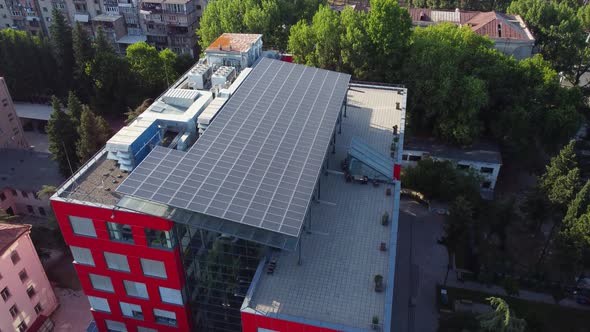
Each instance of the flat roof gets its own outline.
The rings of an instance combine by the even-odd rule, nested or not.
[[[498,145],[491,142],[485,141],[477,142],[470,146],[464,147],[459,147],[442,143],[432,138],[406,137],[406,140],[404,144],[404,150],[409,151],[421,151],[430,153],[431,156],[458,161],[464,160],[467,161],[480,162],[494,164],[502,164],[501,154]]]
[[[48,121],[53,111],[52,106],[44,104],[22,103],[13,103],[18,117],[23,118]]]
[[[2,156],[2,161],[0,164],[0,188],[12,188],[16,189],[37,191],[44,185],[58,186],[64,179],[59,172],[57,163],[51,159],[51,153],[38,152],[22,149],[0,149],[0,156]]]
[[[106,150],[102,150],[78,172],[79,177],[70,179],[70,183],[66,183],[61,190],[60,197],[105,205],[114,206],[123,196],[115,192],[116,187],[128,176],[127,172],[120,170],[116,160],[108,160]]]
[[[346,156],[353,137],[359,137],[384,155],[389,155],[394,124],[400,127],[400,142],[403,142],[404,112],[395,109],[397,101],[405,108],[405,96],[391,90],[358,86],[351,86],[348,95],[347,117],[342,121],[342,133],[336,135],[336,154],[330,154],[328,175],[321,175],[321,200],[313,203],[311,207],[312,222],[301,235],[302,264],[298,265],[298,251],[277,253],[277,263],[273,274],[263,273],[254,288],[248,307],[260,315],[282,315],[338,325],[337,330],[356,328],[369,330],[372,317],[376,314],[384,323],[391,310],[387,305],[388,298],[387,291],[393,289],[393,283],[386,284],[386,291],[381,293],[374,292],[374,275],[381,274],[386,282],[393,276],[395,259],[391,259],[397,238],[391,235],[397,231],[397,215],[394,209],[394,196],[385,196],[385,190],[395,185],[381,185],[377,187],[346,182],[343,174],[338,174],[340,163]],[[380,221],[385,210],[395,219],[385,228]],[[387,243],[388,252],[379,251],[381,241]]]
[[[251,48],[253,44],[259,40],[263,36],[260,34],[253,34],[231,33],[224,33],[213,42],[209,45],[205,51],[216,52],[247,52]]]
[[[299,235],[331,138],[345,98],[350,75],[264,58],[251,72],[196,143],[185,153],[169,149],[166,154],[161,148],[151,152],[116,190],[120,193],[190,211],[294,237]]]

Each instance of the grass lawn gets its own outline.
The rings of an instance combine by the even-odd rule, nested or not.
[[[517,317],[523,318],[527,319],[528,331],[543,332],[551,332],[555,331],[564,332],[575,332],[590,331],[590,311],[565,307],[553,304],[526,301],[521,299],[502,296],[502,298],[506,300]],[[488,303],[486,298],[492,296],[499,296],[487,293],[451,287],[446,287],[448,293],[449,303],[454,303],[455,300],[464,299],[480,303]],[[439,297],[441,285],[437,285],[437,298]]]

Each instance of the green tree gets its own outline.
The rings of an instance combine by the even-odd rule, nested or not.
[[[480,327],[480,332],[524,332],[526,328],[526,320],[518,318],[512,313],[508,304],[503,299],[495,297],[489,297],[487,299],[495,310],[487,313],[482,314],[477,317]]]
[[[50,27],[50,32],[53,48],[57,62],[60,76],[61,83],[63,84],[63,94],[72,86],[74,65],[75,64],[73,47],[72,30],[60,10],[55,5],[52,10],[52,23]]]
[[[82,104],[73,91],[70,91],[68,95],[67,108],[67,114],[71,119],[72,122],[76,128],[79,126],[80,122],[81,114],[83,109],[83,105]]]
[[[404,56],[409,45],[412,32],[412,21],[407,10],[399,6],[397,0],[371,0],[370,5],[371,9],[368,14],[366,28],[371,44],[370,51],[371,68],[374,70],[371,76],[381,81],[389,82],[393,82],[399,78],[397,72],[401,67]]]
[[[49,143],[49,150],[52,154],[53,159],[57,161],[60,172],[64,177],[68,177],[77,169],[78,165],[76,158],[76,128],[70,117],[63,110],[60,102],[55,95],[52,99],[52,105],[53,111],[47,125],[47,131]]]
[[[161,70],[163,70],[165,77],[161,84],[165,84],[165,87],[168,87],[179,78],[180,74],[176,70],[177,55],[169,49],[164,49],[158,53],[158,57],[161,64]]]
[[[557,156],[553,157],[547,167],[545,172],[539,179],[539,188],[547,197],[550,203],[560,211],[565,211],[569,202],[573,200],[580,187],[580,171],[578,167],[577,158],[575,151],[575,141],[572,141],[562,149]]]
[[[122,57],[116,54],[110,42],[108,41],[103,29],[99,27],[94,45],[94,51],[95,55],[91,62],[86,66],[86,74],[92,77],[94,86],[93,94],[91,101],[94,110],[101,114],[118,114],[122,113],[127,109],[127,105],[132,93],[138,93],[128,88],[133,83],[132,78],[127,61]]]
[[[73,73],[76,86],[75,87],[78,95],[86,102],[90,101],[90,96],[92,92],[92,79],[87,75],[85,70],[87,65],[92,59],[94,55],[94,51],[92,47],[92,43],[85,28],[81,25],[80,21],[75,23],[72,33],[73,52],[75,64]]]
[[[84,163],[103,147],[112,134],[112,130],[106,121],[100,116],[94,114],[89,108],[85,107],[81,115],[80,125],[78,128],[79,139],[76,143],[76,152],[81,164]]]
[[[55,186],[47,185],[43,185],[41,189],[37,193],[38,196],[42,198],[49,198],[54,195],[57,191],[57,189]]]
[[[304,64],[312,66],[317,63],[315,50],[316,44],[316,38],[315,33],[311,27],[303,20],[302,20],[292,27],[291,27],[288,44],[288,50],[293,56],[293,61],[296,63]]]
[[[475,212],[475,208],[472,202],[464,196],[457,196],[451,204],[449,211],[449,215],[444,225],[444,236],[438,241],[446,247],[449,253],[449,258],[452,262],[452,256],[459,250],[468,244],[470,235],[476,226]]]
[[[138,106],[133,110],[129,109],[128,113],[124,113],[127,115],[127,119],[125,121],[126,125],[132,122],[140,115],[147,110],[147,109],[153,103],[153,99],[149,98],[147,99],[146,99]]]
[[[341,17],[342,33],[340,41],[341,56],[342,62],[342,69],[358,79],[366,79],[368,74],[369,68],[368,62],[370,45],[368,36],[365,27],[367,15],[364,11],[356,11],[350,7],[348,7],[341,12]]]
[[[126,54],[127,61],[129,64],[131,72],[137,76],[139,84],[141,85],[144,90],[146,95],[153,95],[164,89],[166,86],[166,70],[163,70],[162,66],[162,62],[155,47],[144,42],[141,42],[130,45],[127,49]]]
[[[328,6],[321,6],[315,14],[312,21],[312,28],[314,32],[316,44],[315,48],[316,56],[316,66],[327,69],[334,70],[338,70],[341,66],[340,62],[341,58],[340,53],[340,37],[342,33],[340,22],[340,17],[339,13],[333,10]]]

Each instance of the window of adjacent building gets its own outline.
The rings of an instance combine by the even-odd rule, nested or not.
[[[108,320],[105,320],[106,325],[107,329],[108,332],[127,332],[127,329],[125,324],[120,322]]]
[[[11,296],[11,294],[8,288],[9,287],[6,287],[1,290],[3,291],[0,291],[0,295],[4,301],[7,301]]]
[[[111,269],[116,270],[128,272],[130,272],[130,270],[128,262],[127,257],[123,255],[113,253],[105,252],[104,254],[107,266]]]
[[[108,277],[93,274],[89,274],[90,280],[94,289],[111,292],[115,292],[110,278]]]
[[[110,307],[107,300],[103,298],[91,296],[87,297],[92,309],[99,311],[111,313]]]
[[[165,268],[164,262],[153,260],[148,259],[140,258],[140,260],[143,272],[144,275],[162,278],[166,278],[167,276]]]
[[[4,193],[0,193],[0,201],[2,201],[6,200],[6,197]]]
[[[410,155],[408,157],[409,162],[410,161],[420,161],[422,158],[422,156]]]
[[[156,323],[174,326],[176,326],[176,315],[174,312],[163,310],[158,309],[154,309],[153,312]]]
[[[46,12],[48,12],[48,9],[45,7],[43,7],[43,11]]]
[[[183,299],[180,290],[163,287],[159,287],[159,291],[161,298],[162,302],[182,305],[183,303]]]
[[[134,243],[131,227],[130,225],[115,223],[111,222],[107,222],[107,228],[109,235],[110,239],[116,241],[121,241],[130,243]]]
[[[481,187],[487,189],[491,188],[491,183],[490,181],[486,181],[484,182],[483,182],[481,186],[483,186]]]
[[[27,205],[26,207],[29,214],[34,214],[34,210],[32,206],[31,205]]]
[[[21,195],[25,198],[28,198],[28,196],[27,192],[23,191],[21,191]]]
[[[466,164],[457,164],[457,168],[461,170],[466,170],[470,168],[470,166]]]
[[[144,318],[142,311],[141,306],[134,304],[127,303],[123,302],[120,302],[120,305],[123,316],[129,317],[141,320],[145,319]]]
[[[20,323],[17,328],[18,330],[18,332],[24,332],[26,331],[28,327],[26,323],[24,321]]]
[[[173,237],[171,233],[172,232],[157,230],[146,228],[145,231],[146,236],[146,240],[148,244],[148,246],[152,247],[161,248],[173,248],[175,244]]]
[[[9,311],[12,317],[15,318],[16,318],[19,312],[19,311],[16,305],[14,305],[10,307]]]
[[[37,303],[34,308],[34,309],[36,313],[37,314],[41,313],[43,309],[40,303]]]
[[[146,286],[144,283],[142,283],[130,281],[125,280],[124,283],[127,295],[134,297],[144,298],[144,299],[148,298],[148,294]]]
[[[28,275],[25,269],[24,269],[19,272],[19,278],[21,281],[22,282],[26,281],[28,279]]]
[[[12,252],[10,257],[13,264],[14,265],[15,265],[20,261],[20,257],[17,251],[14,251]]]
[[[137,329],[138,332],[157,332],[157,330],[149,328],[138,326]]]
[[[35,289],[33,285],[32,285],[27,288],[27,294],[29,298],[32,298],[36,293]]]
[[[40,215],[45,216],[46,216],[46,213],[44,208],[42,207],[38,207],[39,213]]]
[[[483,173],[493,173],[494,169],[489,167],[481,167],[480,172]]]
[[[17,191],[13,189],[11,189],[11,190],[13,197],[17,197],[18,195]]]
[[[408,159],[408,155],[406,154],[402,154],[402,160],[407,161]]]
[[[88,265],[95,266],[95,265],[91,251],[88,249],[74,246],[70,246],[70,249],[72,253],[74,259],[76,263]]]
[[[202,6],[200,5],[196,5],[196,9],[199,10],[203,9],[202,8]]]
[[[93,223],[91,219],[72,216],[68,216],[74,233],[78,235],[90,236],[91,237],[96,237],[96,231]]]

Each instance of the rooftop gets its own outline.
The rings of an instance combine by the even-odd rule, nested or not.
[[[15,241],[22,235],[27,232],[30,231],[31,227],[30,225],[0,223],[0,255],[4,253],[5,250]]]
[[[501,152],[500,151],[499,146],[491,142],[481,141],[467,147],[458,147],[441,143],[432,138],[426,138],[406,137],[404,145],[404,150],[411,150],[428,152],[433,156],[441,158],[456,160],[463,160],[496,164],[502,164]]]
[[[22,103],[13,103],[18,117],[23,118],[41,120],[48,121],[53,111],[52,106],[44,104]]]
[[[343,104],[350,76],[334,72],[264,58],[254,68],[235,93],[227,102],[205,132],[187,152],[173,153],[171,149],[153,150],[120,186],[118,192],[143,199],[293,237],[299,235],[329,143]]]
[[[60,175],[57,163],[51,159],[51,153],[37,152],[20,149],[0,149],[0,154],[2,158],[0,165],[0,188],[11,188],[37,191],[44,185],[48,185],[57,186],[63,181],[63,177]]]
[[[475,33],[493,38],[524,40],[534,41],[534,38],[525,23],[519,15],[511,15],[493,11],[487,12],[456,10],[437,10],[426,8],[407,8],[414,23],[420,25],[425,25],[443,22],[449,22],[461,25],[468,25]]]
[[[123,196],[115,192],[119,184],[127,177],[128,173],[120,170],[115,160],[110,160],[106,159],[107,153],[103,150],[97,154],[95,158],[87,163],[79,172],[79,177],[72,179],[62,187],[64,190],[61,196],[67,199],[71,199],[107,205],[114,205]]]
[[[384,242],[395,251],[397,226],[396,218],[387,228],[381,225],[380,220],[385,211],[394,217],[394,196],[385,196],[386,188],[393,188],[393,185],[381,185],[377,187],[346,182],[343,175],[338,174],[341,160],[345,158],[353,137],[358,137],[382,153],[388,155],[392,139],[392,126],[397,125],[403,129],[403,113],[396,110],[396,101],[405,106],[405,97],[392,90],[352,85],[348,93],[347,115],[342,124],[342,133],[336,136],[336,154],[330,154],[329,169],[335,170],[321,176],[321,200],[311,204],[312,222],[301,235],[302,247],[302,264],[298,265],[298,253],[282,251],[278,257],[277,266],[272,275],[263,273],[253,291],[249,306],[261,315],[286,315],[335,324],[343,329],[358,328],[369,330],[373,315],[380,316],[382,323],[388,314],[386,292],[378,293],[374,291],[374,275],[381,274],[386,282],[392,276],[395,259],[391,260],[390,251],[383,252],[379,250],[380,243]],[[385,288],[392,290],[394,284],[390,283]]]
[[[205,51],[218,52],[220,51],[225,52],[237,52],[235,53],[247,52],[252,46],[255,43],[262,38],[262,34],[252,34],[230,33],[224,33],[214,41]]]

